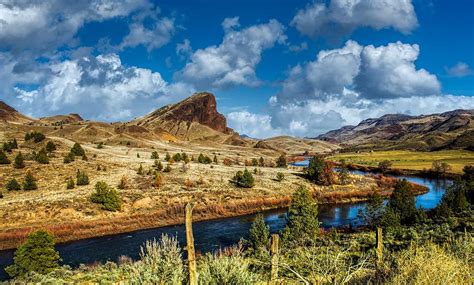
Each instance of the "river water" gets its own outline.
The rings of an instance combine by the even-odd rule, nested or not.
[[[177,235],[178,239],[183,247],[185,244],[184,224],[153,229],[141,230],[129,233],[119,234],[76,241],[56,245],[64,263],[75,267],[81,264],[89,264],[98,262],[117,261],[118,257],[125,255],[137,260],[140,247],[147,240],[159,239],[162,234]],[[255,215],[250,215],[193,223],[193,228],[196,250],[200,252],[207,252],[238,243],[240,239],[248,237],[248,232]],[[319,220],[325,228],[341,226],[358,226],[363,222],[357,214],[365,208],[366,202],[359,203],[332,205],[319,205]],[[416,205],[425,209],[434,208],[440,200],[450,182],[442,179],[432,179],[404,176],[395,176],[429,187],[429,192],[416,197]],[[272,233],[282,230],[285,225],[286,209],[263,211],[264,218]],[[3,268],[13,262],[13,250],[0,251],[0,280],[5,280],[7,276]],[[353,171],[354,174],[364,175],[365,173],[358,171]]]

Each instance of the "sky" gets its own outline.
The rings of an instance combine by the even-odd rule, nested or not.
[[[71,113],[78,113],[86,119],[112,122],[129,120],[146,114],[164,105],[178,102],[198,91],[208,91],[215,94],[219,111],[226,116],[229,126],[238,132],[257,138],[285,135],[311,137],[347,125],[356,125],[362,120],[390,113],[401,113],[413,115],[436,113],[457,109],[474,109],[474,1],[468,0],[314,0],[226,0],[162,0],[96,0],[68,1],[0,0],[0,98],[20,111],[34,117]]]

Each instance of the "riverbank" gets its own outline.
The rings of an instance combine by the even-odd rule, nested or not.
[[[22,227],[16,227],[0,230],[0,250],[15,248],[24,241],[29,232],[39,229],[45,229],[54,234],[56,241],[60,243],[96,237],[131,232],[139,230],[182,224],[184,215],[184,207],[189,201],[172,205],[163,209],[151,210],[140,214],[105,217],[98,219],[56,223],[52,224],[44,223]],[[291,194],[277,197],[261,197],[231,201],[223,203],[197,203],[194,212],[194,221],[200,221],[213,220],[252,214],[272,209],[280,209],[287,208],[291,202]],[[330,189],[312,186],[313,196],[322,204],[335,204],[354,203],[366,201],[373,192],[373,188],[360,190],[353,189],[355,185],[332,185]],[[380,195],[384,197],[390,196],[396,179],[382,176],[369,175],[368,177],[353,177],[353,179],[368,179],[374,181],[379,190]],[[423,186],[412,183],[414,195],[420,195],[428,192],[428,188]]]

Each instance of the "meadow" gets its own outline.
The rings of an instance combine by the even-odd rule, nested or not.
[[[459,174],[465,165],[474,165],[474,152],[463,150],[447,150],[431,152],[412,151],[404,150],[392,150],[390,151],[377,151],[341,153],[329,157],[329,159],[337,161],[344,159],[347,163],[364,165],[369,166],[377,166],[380,161],[388,160],[392,162],[392,168],[416,170],[431,169],[433,161],[445,162],[449,164],[452,168],[451,172]]]

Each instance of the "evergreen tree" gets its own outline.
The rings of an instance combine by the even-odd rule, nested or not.
[[[109,186],[104,182],[97,182],[95,186],[95,192],[91,195],[90,199],[93,203],[97,203],[101,204],[103,209],[110,211],[116,211],[120,210],[122,202],[119,195],[117,191]]]
[[[71,153],[75,156],[81,156],[85,155],[85,151],[84,150],[80,144],[76,142],[71,149],[70,152]]]
[[[279,182],[283,181],[284,179],[284,174],[280,172],[278,172],[276,176],[276,180]]]
[[[173,157],[173,159],[176,163],[177,162],[181,161],[182,158],[180,153],[176,153]]]
[[[151,155],[151,159],[156,160],[160,159],[159,158],[159,155],[157,151],[153,151]]]
[[[216,164],[218,164],[218,160],[216,155],[214,155],[213,159],[213,163]]]
[[[269,227],[266,225],[262,214],[258,214],[252,224],[249,233],[249,239],[250,246],[255,252],[263,250],[268,250],[270,243],[270,236]]]
[[[73,162],[75,159],[75,157],[73,153],[71,152],[69,152],[64,158],[63,162],[66,164]]]
[[[20,185],[17,181],[17,180],[13,178],[14,179],[9,180],[7,184],[6,185],[6,189],[9,191],[16,191],[21,190],[21,186]]]
[[[25,177],[25,179],[23,185],[23,189],[26,190],[35,190],[38,188],[36,182],[36,180],[32,174],[28,171]]]
[[[13,149],[18,149],[18,144],[16,138],[14,138],[11,143],[12,150]]]
[[[47,145],[46,146],[46,151],[49,153],[51,153],[55,151],[56,150],[56,146],[52,141],[48,141]]]
[[[285,156],[283,155],[282,155],[277,159],[276,163],[277,167],[281,167],[286,168],[287,166],[287,161]]]
[[[43,147],[38,153],[36,156],[35,160],[39,163],[42,164],[49,164],[49,158],[48,158],[46,150]]]
[[[139,175],[144,175],[144,172],[142,164],[141,163],[137,171],[138,176]]]
[[[167,152],[165,156],[165,161],[169,161],[171,158],[170,154]]]
[[[78,169],[76,173],[76,184],[77,186],[81,186],[88,185],[89,184],[89,180],[88,175],[84,172],[83,172]]]
[[[21,152],[19,152],[15,158],[14,163],[14,167],[18,169],[21,169],[25,167],[24,158]]]
[[[252,166],[258,166],[258,160],[256,158],[252,158]]]
[[[301,185],[292,197],[292,203],[288,210],[287,219],[287,224],[283,232],[283,242],[288,246],[293,246],[304,245],[313,242],[319,233],[318,210],[317,204],[309,191]]]
[[[167,164],[163,171],[164,172],[171,172],[172,169],[171,168],[170,164]]]
[[[10,164],[11,162],[8,158],[3,150],[0,150],[0,164],[7,165],[5,164]]]
[[[416,207],[415,198],[412,192],[412,188],[410,183],[405,179],[401,180],[398,180],[391,195],[387,206],[395,213],[400,217],[401,224],[412,224],[416,221],[417,211]]]
[[[383,214],[384,212],[384,200],[380,193],[374,190],[374,192],[370,195],[365,211],[364,215],[364,219],[367,223],[369,225],[374,227],[379,225]]]
[[[231,181],[237,186],[239,187],[246,188],[252,188],[255,184],[255,180],[252,174],[245,168],[244,172],[240,171],[238,171],[232,179]]]
[[[70,176],[67,180],[66,184],[66,188],[69,189],[74,189],[75,187],[75,182],[73,178],[71,177]]]
[[[259,161],[259,165],[260,167],[264,167],[265,166],[265,162],[263,157],[260,157]]]
[[[59,267],[60,257],[59,252],[54,248],[55,243],[51,234],[43,230],[40,230],[30,234],[25,242],[15,251],[14,258],[14,263],[5,269],[11,278],[23,276],[33,271],[39,274],[46,274]]]
[[[334,174],[330,163],[326,162],[323,157],[319,156],[315,156],[309,160],[309,164],[307,168],[305,168],[305,174],[308,179],[315,183],[319,185],[326,185],[324,186],[330,185],[334,183]]]

